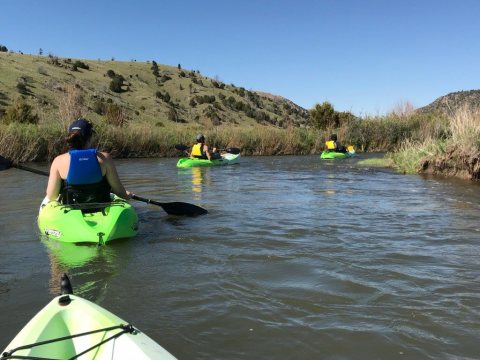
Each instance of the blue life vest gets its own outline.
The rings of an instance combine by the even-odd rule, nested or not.
[[[101,181],[103,176],[100,165],[97,158],[97,149],[88,149],[86,150],[73,150],[69,151],[70,157],[70,162],[69,169],[66,180],[68,184],[75,185],[82,185],[96,183]]]
[[[88,149],[84,150],[72,150],[69,152],[70,156],[70,163],[67,177],[63,184],[62,195],[62,200],[63,204],[101,203],[110,201],[110,192],[111,188],[106,179],[102,174],[101,168],[97,158],[97,153],[96,149]]]

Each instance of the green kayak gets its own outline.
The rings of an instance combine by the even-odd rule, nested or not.
[[[107,360],[134,359],[138,360],[147,359],[175,359],[175,357],[153,340],[139,330],[105,309],[81,297],[69,294],[56,297],[33,317],[9,344],[3,352],[0,359],[62,359]]]
[[[343,159],[348,158],[354,155],[355,153],[355,151],[342,152],[338,152],[325,150],[325,151],[322,152],[320,156],[321,159]]]
[[[177,167],[182,168],[195,167],[199,167],[220,166],[234,164],[238,163],[240,159],[240,154],[224,153],[226,154],[222,154],[220,159],[210,160],[204,159],[190,158],[192,157],[185,158],[181,158],[177,163]]]
[[[71,243],[91,243],[104,244],[112,240],[123,238],[129,238],[136,235],[138,226],[138,217],[134,208],[126,201],[114,195],[113,202],[104,204],[87,204],[80,206],[63,205],[56,201],[42,202],[39,213],[38,220],[38,224],[41,234],[45,235],[50,239]]]

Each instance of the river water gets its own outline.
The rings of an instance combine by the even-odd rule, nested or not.
[[[316,156],[266,157],[244,157],[238,165],[213,168],[176,169],[174,159],[141,159],[117,161],[118,170],[127,188],[141,196],[161,201],[186,201],[209,209],[209,214],[198,218],[168,217],[160,207],[134,202],[141,220],[138,237],[98,248],[89,246],[64,247],[57,243],[40,239],[36,225],[37,208],[44,195],[46,177],[15,169],[0,172],[0,233],[0,350],[4,348],[25,323],[57,293],[60,276],[63,272],[69,273],[75,293],[95,302],[135,325],[180,359],[480,359],[480,185],[472,182],[398,174],[387,169],[362,166],[359,161],[376,155],[361,155],[344,161],[322,161]]]

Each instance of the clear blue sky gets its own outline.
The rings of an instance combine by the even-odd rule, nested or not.
[[[253,0],[186,0],[182,1],[128,0],[107,1],[95,0],[60,1],[6,0],[0,4],[0,43],[11,50],[35,54],[42,48],[45,54],[51,53],[63,57],[89,59],[146,60],[201,71],[204,75],[251,90],[259,90],[283,96],[308,109],[318,102],[330,101],[338,111],[351,111],[358,115],[373,115],[382,114],[409,100],[415,107],[421,107],[450,92],[480,88],[480,0]]]

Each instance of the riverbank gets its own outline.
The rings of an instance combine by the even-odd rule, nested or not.
[[[175,148],[175,144],[191,145],[197,133],[201,132],[205,134],[208,143],[220,148],[235,147],[241,148],[243,156],[295,155],[319,154],[323,150],[324,142],[331,132],[336,132],[344,144],[353,145],[358,152],[387,152],[385,166],[394,167],[400,172],[438,174],[473,180],[480,180],[480,116],[478,111],[463,109],[451,117],[415,114],[408,116],[399,116],[393,115],[353,120],[336,129],[321,130],[302,127],[279,128],[257,124],[246,126],[224,125],[205,128],[199,124],[172,124],[167,127],[131,122],[123,126],[114,126],[94,117],[96,131],[95,146],[101,150],[110,152],[115,158],[176,157],[182,155]],[[65,132],[65,124],[39,121],[38,125],[20,123],[0,124],[0,155],[20,162],[33,161],[49,161],[66,150],[63,139]]]
[[[471,180],[480,180],[480,110],[466,107],[460,109],[448,118],[446,122],[440,123],[435,133],[427,134],[423,141],[408,139],[403,141],[398,151],[388,155],[399,171],[406,173],[422,173],[456,177]]]

